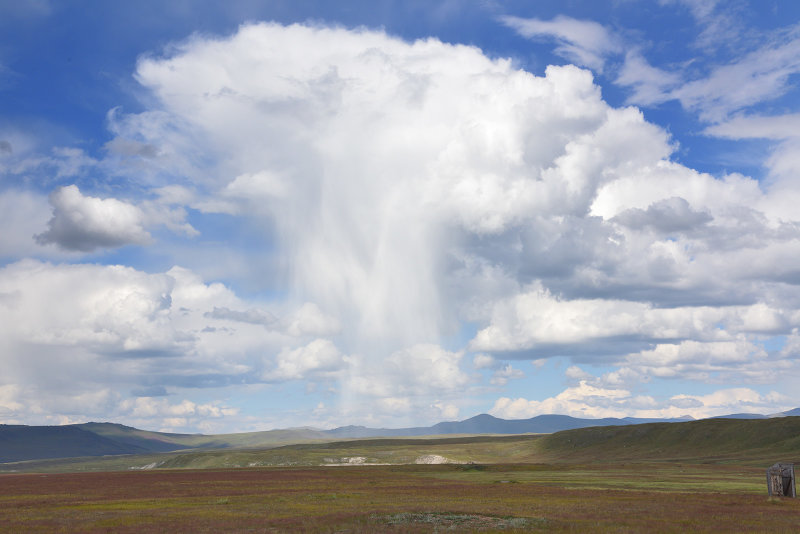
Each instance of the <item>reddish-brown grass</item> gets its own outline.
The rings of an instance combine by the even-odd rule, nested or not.
[[[450,529],[461,531],[517,531],[704,532],[793,532],[800,524],[800,500],[769,500],[765,493],[738,491],[665,491],[583,488],[537,480],[528,466],[503,466],[503,476],[520,475],[521,482],[493,480],[493,474],[478,473],[474,476],[456,466],[386,466],[347,468],[291,468],[10,475],[0,475],[0,530],[6,532],[208,532],[231,531],[279,532],[428,532]],[[620,475],[621,466],[612,466],[615,478]]]

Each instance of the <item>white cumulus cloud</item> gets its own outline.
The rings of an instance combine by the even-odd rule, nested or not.
[[[318,377],[324,377],[335,378],[337,374],[348,366],[348,358],[342,354],[331,341],[323,339],[317,339],[305,346],[293,349],[284,349],[277,355],[275,368],[265,373],[264,378],[269,381],[276,380],[314,379]]]
[[[75,185],[61,187],[50,195],[50,202],[53,207],[53,217],[48,223],[48,229],[35,237],[40,244],[53,243],[66,250],[91,251],[100,248],[117,247],[129,244],[145,244],[151,239],[144,227],[144,213],[134,205],[111,198],[105,199],[83,195]]]
[[[762,394],[748,388],[732,388],[719,390],[706,395],[676,395],[660,401],[650,396],[634,395],[630,390],[619,388],[605,388],[592,385],[582,379],[579,384],[568,388],[557,395],[542,400],[514,399],[504,397],[497,399],[490,413],[498,417],[513,419],[524,419],[546,414],[556,413],[580,418],[629,417],[652,418],[679,418],[687,415],[696,419],[739,413],[769,414],[781,411],[792,399],[774,392]]]

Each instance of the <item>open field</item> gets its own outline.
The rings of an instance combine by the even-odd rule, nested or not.
[[[746,531],[793,532],[800,523],[800,500],[767,498],[763,470],[754,467],[671,464],[542,465],[538,464],[485,466],[472,464],[293,468],[259,468],[220,470],[177,470],[62,474],[9,474],[0,476],[0,524],[5,532],[206,532],[231,531],[282,532],[415,532],[456,531],[645,532],[722,532]]]
[[[755,421],[720,420],[580,429],[544,435],[369,439],[295,444],[265,449],[192,450],[154,454],[26,461],[0,465],[0,519],[0,532],[206,532],[229,531],[284,532],[440,532],[444,531],[667,532],[795,532],[800,524],[800,500],[767,498],[765,468],[777,461],[796,461],[800,452],[800,417]],[[416,465],[418,461],[450,461],[446,464]]]

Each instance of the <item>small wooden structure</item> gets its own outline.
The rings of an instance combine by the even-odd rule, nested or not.
[[[770,496],[785,497],[796,497],[795,480],[794,465],[787,463],[777,463],[767,469],[766,473],[767,479],[768,492]]]

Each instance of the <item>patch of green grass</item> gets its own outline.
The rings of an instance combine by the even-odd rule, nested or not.
[[[407,512],[397,514],[390,515],[384,518],[373,518],[385,521],[390,527],[401,527],[411,525],[424,525],[437,530],[490,530],[544,528],[548,524],[545,518],[508,517],[497,517],[458,513],[430,512],[423,513]]]
[[[486,466],[485,465],[477,464],[471,462],[463,465],[459,465],[459,469],[463,471],[482,471],[486,470]]]
[[[556,464],[532,465],[528,464],[487,466],[483,471],[465,471],[462,466],[443,466],[418,472],[418,476],[457,481],[468,481],[485,484],[502,482],[518,484],[536,484],[576,489],[612,489],[628,491],[685,492],[721,492],[756,493],[764,490],[763,470],[749,467],[659,463],[653,464]]]

